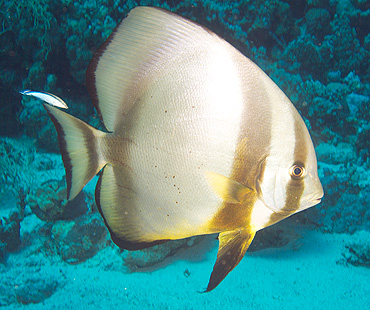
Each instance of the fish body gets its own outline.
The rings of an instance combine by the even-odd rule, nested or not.
[[[96,189],[96,203],[114,242],[123,249],[136,250],[171,240],[206,234],[219,233],[220,250],[206,291],[214,289],[243,257],[256,232],[289,216],[319,203],[324,193],[318,176],[315,151],[308,131],[302,119],[288,98],[262,70],[228,43],[209,30],[187,19],[157,8],[137,7],[122,21],[95,55],[87,69],[86,80],[92,100],[107,130],[102,132],[48,104],[44,105],[56,128],[66,172],[68,199],[73,199],[90,179],[102,170]]]

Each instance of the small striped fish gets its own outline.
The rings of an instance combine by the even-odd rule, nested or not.
[[[304,122],[288,98],[259,67],[222,39],[209,30],[193,22],[161,9],[137,6],[119,25],[95,55],[86,71],[87,84],[93,102],[108,132],[102,132],[48,104],[44,105],[56,128],[66,171],[68,199],[73,199],[98,172],[102,170],[96,190],[96,203],[114,242],[122,248],[130,250],[143,249],[166,241],[198,235],[219,233],[219,251],[206,291],[213,290],[242,259],[257,231],[289,216],[319,203],[324,193],[318,176],[316,156],[310,136]]]
[[[44,92],[28,90],[23,90],[18,92],[22,94],[22,95],[34,97],[44,101],[53,106],[59,107],[61,108],[68,109],[68,107],[64,101],[60,98],[53,94],[47,93],[49,92]]]

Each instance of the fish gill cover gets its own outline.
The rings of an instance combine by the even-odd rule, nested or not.
[[[316,147],[320,175],[325,191],[325,197],[320,205],[290,219],[313,224],[324,232],[353,233],[362,230],[370,231],[370,142],[370,4],[363,0],[317,0],[173,1],[106,1],[36,0],[22,1],[5,0],[0,2],[0,45],[0,89],[2,93],[0,107],[0,142],[1,192],[5,206],[8,202],[15,207],[3,212],[0,229],[0,258],[6,263],[9,254],[28,247],[48,255],[56,253],[67,263],[74,264],[88,259],[110,244],[89,190],[82,193],[77,207],[68,205],[64,196],[65,189],[60,174],[62,166],[58,155],[35,152],[35,145],[47,152],[58,152],[56,134],[44,110],[36,99],[20,97],[18,91],[22,89],[38,89],[56,94],[68,102],[72,114],[82,118],[95,127],[99,127],[99,120],[90,103],[84,82],[85,71],[94,53],[128,11],[138,5],[152,5],[162,7],[206,26],[236,47],[260,66],[292,100],[306,122]],[[122,254],[129,271],[151,265],[178,251],[202,241],[195,238],[183,242],[168,244],[150,251]],[[0,299],[0,305],[10,305],[14,303],[38,303],[51,295],[59,286],[53,279],[36,279],[40,284],[29,297],[26,288],[13,293],[9,283],[1,283],[5,293]],[[286,244],[298,236],[278,225],[258,234],[250,250]],[[349,243],[344,256],[345,261],[357,265],[368,265],[370,260],[369,247],[363,244]],[[31,214],[40,220],[35,224],[28,224]],[[37,240],[31,238],[36,232]]]

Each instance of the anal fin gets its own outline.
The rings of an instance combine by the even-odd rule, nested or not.
[[[213,269],[207,288],[205,292],[208,292],[214,289],[226,276],[241,260],[244,256],[255,235],[255,232],[247,232],[239,228],[238,230],[222,232],[219,235],[219,248],[216,262]]]
[[[146,232],[144,232],[146,223],[142,221],[142,215],[136,204],[137,199],[137,195],[135,191],[131,189],[129,174],[126,167],[115,166],[108,163],[103,169],[96,187],[95,196],[98,208],[110,233],[113,242],[121,248],[129,250],[139,250],[169,241],[165,239],[158,240],[154,239]]]

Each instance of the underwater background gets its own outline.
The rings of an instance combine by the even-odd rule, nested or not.
[[[1,0],[0,6],[0,306],[9,309],[261,309],[370,309],[370,55],[370,0],[261,0],[227,1],[144,1]],[[259,232],[243,260],[218,288],[208,294],[200,294],[205,288],[216,257],[218,243],[215,236],[204,236],[175,241],[137,252],[122,251],[112,242],[94,201],[94,178],[72,202],[66,202],[65,172],[58,148],[55,130],[39,100],[20,96],[19,91],[25,89],[51,92],[64,99],[70,107],[70,113],[98,128],[101,124],[89,98],[85,83],[85,71],[94,53],[129,10],[138,5],[146,5],[163,7],[206,26],[225,39],[260,66],[290,98],[306,122],[316,148],[320,177],[326,194],[320,204]]]

